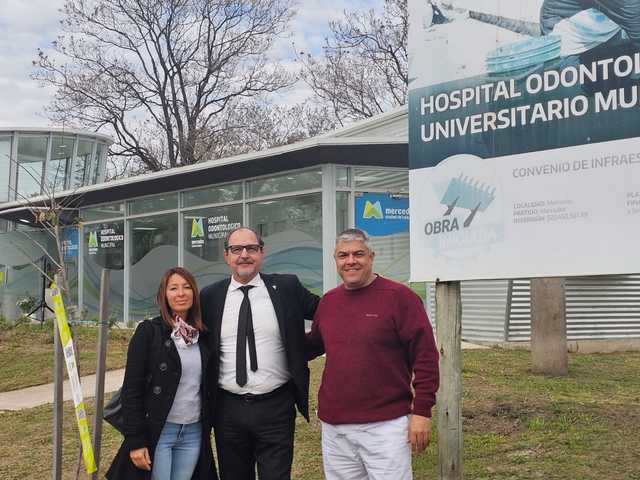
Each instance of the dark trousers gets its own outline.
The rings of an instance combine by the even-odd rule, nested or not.
[[[295,427],[295,407],[293,390],[288,384],[266,395],[246,396],[232,394],[218,389],[214,427],[219,469],[221,480],[254,480],[256,462],[259,480],[290,480],[293,455],[293,443]]]

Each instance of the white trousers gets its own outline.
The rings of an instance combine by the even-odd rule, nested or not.
[[[327,480],[412,480],[411,449],[410,445],[407,441],[409,420],[408,415],[391,420],[362,424],[355,424],[333,425],[322,422],[322,447],[324,471]]]

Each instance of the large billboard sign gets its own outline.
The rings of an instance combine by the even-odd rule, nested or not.
[[[631,273],[640,271],[640,38],[640,0],[617,1],[602,10],[573,8],[577,2],[513,0],[501,10],[501,2],[453,1],[449,4],[481,5],[492,11],[468,13],[458,8],[447,10],[427,0],[409,0],[409,133],[411,216],[411,277],[413,281],[533,277]]]

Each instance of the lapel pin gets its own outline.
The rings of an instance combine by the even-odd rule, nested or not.
[[[277,286],[276,285],[272,285],[272,287],[275,291],[277,288]]]

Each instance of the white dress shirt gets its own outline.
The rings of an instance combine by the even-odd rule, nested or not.
[[[251,308],[257,355],[258,370],[253,372],[250,367],[249,351],[246,346],[247,383],[241,388],[236,382],[236,358],[237,330],[239,311],[244,295],[238,287],[245,286],[232,278],[228,289],[222,318],[220,342],[220,365],[219,386],[226,391],[237,394],[263,394],[272,391],[287,382],[291,377],[287,365],[285,347],[283,342],[274,308],[267,288],[275,288],[266,285],[260,275],[256,275],[247,285],[255,286],[248,293]]]

